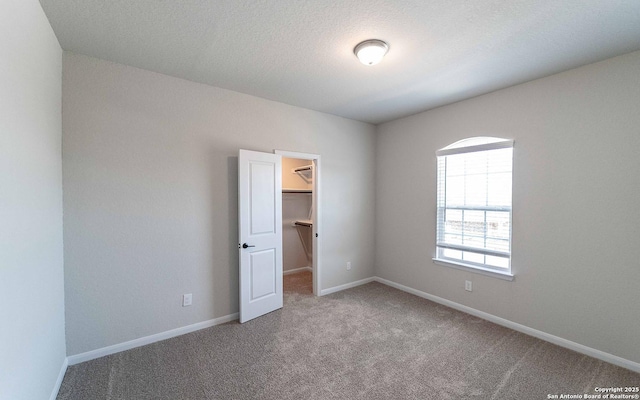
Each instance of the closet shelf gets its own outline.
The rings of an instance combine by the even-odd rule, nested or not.
[[[310,189],[299,189],[287,188],[283,188],[282,191],[282,193],[312,193],[312,190]]]
[[[295,222],[294,220],[294,225],[308,227],[312,227],[313,224],[311,220],[296,220]]]

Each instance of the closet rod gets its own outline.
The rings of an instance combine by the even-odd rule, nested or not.
[[[282,191],[282,193],[304,193],[311,194],[313,190],[309,189],[299,189],[283,188]]]
[[[308,165],[299,167],[293,169],[293,173],[294,172],[310,171],[311,170],[313,166],[311,165]]]

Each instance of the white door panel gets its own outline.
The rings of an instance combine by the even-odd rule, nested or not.
[[[282,278],[282,234],[281,155],[240,150],[239,155],[239,236],[240,268],[240,322],[242,323],[282,307],[283,303]]]
[[[251,226],[250,235],[274,234],[276,230],[276,220],[275,191],[274,163],[262,163],[253,161],[249,163],[250,167],[249,175],[250,181],[250,214],[249,218]]]
[[[255,251],[250,254],[251,270],[251,302],[260,300],[267,296],[276,296],[275,264],[276,265],[276,249],[267,249],[263,251]]]

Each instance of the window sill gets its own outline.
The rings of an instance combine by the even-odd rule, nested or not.
[[[436,264],[452,268],[475,273],[500,279],[509,281],[513,281],[516,277],[514,275],[506,272],[502,272],[485,268],[467,265],[463,263],[458,263],[453,261],[434,258],[433,257],[432,261]]]

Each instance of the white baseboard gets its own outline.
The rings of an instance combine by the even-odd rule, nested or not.
[[[400,290],[432,301],[520,332],[618,366],[640,373],[640,363],[629,360],[541,331],[508,320],[416,289],[379,277],[371,277],[326,289],[321,290],[320,296],[326,295],[355,287],[375,281]],[[153,343],[238,319],[238,312],[229,315],[140,338],[114,345],[67,357],[64,361],[50,400],[55,400],[68,365],[72,365]]]
[[[320,292],[320,296],[328,295],[329,294],[348,289],[365,284],[369,283],[374,281],[375,277],[371,277],[341,285],[321,290]]]
[[[62,364],[58,377],[54,385],[50,398],[50,400],[55,400],[57,397],[62,383],[68,366],[68,359],[69,358],[65,357]]]
[[[287,275],[305,271],[313,272],[312,267],[308,266],[305,267],[302,267],[294,269],[283,271],[283,275]]]
[[[636,372],[640,373],[640,363],[639,363],[592,348],[583,345],[554,335],[528,327],[494,315],[436,296],[379,277],[374,277],[372,280],[443,305],[489,321],[557,345],[592,357]]]
[[[73,365],[138,347],[203,329],[218,325],[238,319],[239,315],[237,312],[229,315],[178,328],[152,335],[98,349],[87,352],[74,355],[67,357],[68,365]]]

